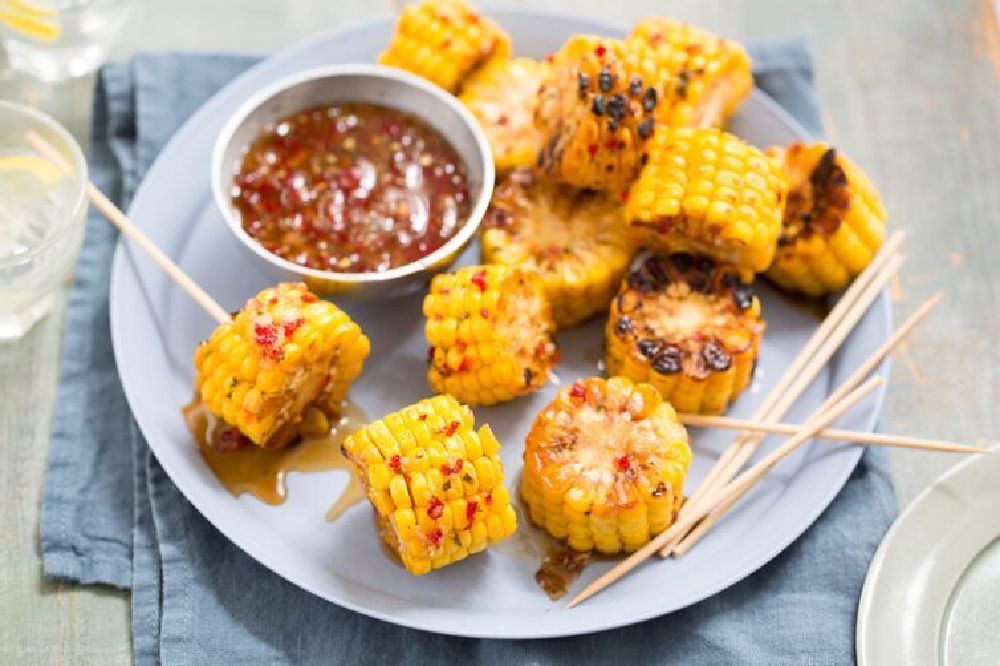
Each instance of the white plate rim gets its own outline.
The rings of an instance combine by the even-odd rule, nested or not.
[[[924,571],[925,579],[950,574],[953,578],[960,577],[979,553],[999,535],[971,535],[956,545],[971,555],[958,570],[952,565],[934,563],[932,553],[925,551],[909,557],[896,551],[904,533],[913,523],[921,521],[936,505],[948,501],[951,492],[949,486],[959,486],[982,467],[1000,468],[1000,444],[990,448],[990,452],[972,456],[954,465],[920,493],[897,518],[886,532],[871,562],[859,600],[855,635],[856,655],[859,666],[881,666],[872,652],[887,641],[903,641],[905,637],[894,635],[892,629],[903,624],[912,625],[919,621],[911,617],[911,604],[898,604],[899,616],[909,619],[902,623],[897,615],[894,622],[878,614],[878,599],[883,587],[890,585],[885,579],[887,569],[895,564],[905,566],[912,571]],[[927,657],[927,661],[912,666],[928,666],[939,663],[940,628],[957,580],[953,580],[947,595],[934,594],[941,602],[930,607],[921,603],[922,620],[929,623],[929,615],[939,620],[934,626],[925,626],[925,645],[933,644],[932,657],[925,649],[919,657]],[[986,509],[985,504],[991,500],[995,502],[1000,493],[995,485],[989,485],[990,492],[978,494],[975,487],[969,487],[962,495],[962,500],[971,501],[973,510],[963,513],[961,523],[975,522]],[[927,534],[938,534],[940,526],[929,522],[924,525]],[[902,655],[904,646],[897,645],[892,649]],[[883,622],[891,627],[886,633]],[[940,536],[935,543],[940,543]]]
[[[418,620],[363,606],[342,598],[335,598],[312,589],[309,582],[292,572],[276,570],[270,563],[266,550],[258,544],[237,540],[228,528],[209,515],[193,497],[192,488],[181,482],[167,459],[157,454],[153,439],[143,426],[142,408],[136,408],[135,389],[122,369],[124,359],[120,356],[124,312],[117,298],[118,286],[130,270],[131,252],[124,239],[119,239],[113,262],[110,294],[111,330],[115,357],[125,394],[140,428],[165,471],[181,491],[206,519],[229,540],[263,565],[301,588],[345,608],[392,623],[447,635],[489,638],[541,638],[585,634],[628,625],[678,610],[724,590],[764,566],[796,540],[826,509],[848,479],[863,451],[861,447],[850,448],[847,454],[854,458],[838,477],[831,478],[828,490],[815,511],[800,514],[785,538],[775,540],[772,548],[754,560],[743,558],[731,579],[717,577],[703,597],[665,605],[661,611],[620,615],[601,622],[582,626],[565,626],[555,632],[542,626],[525,628],[519,631],[485,629],[482,625],[453,623],[444,628],[440,622]],[[187,129],[200,122],[217,96],[224,95],[229,88],[257,75],[255,71],[277,57],[292,57],[345,33],[369,29],[386,20],[387,14],[350,23],[299,42],[270,56],[241,74],[215,94],[188,118],[165,145],[136,190],[132,200],[133,204],[142,198],[162,155],[182,140]],[[540,20],[559,19],[603,25],[602,31],[620,32],[622,28],[604,20],[568,12],[512,7],[494,9],[484,8],[484,14],[529,16]],[[755,89],[752,98],[805,138],[810,135],[793,117],[762,91]],[[891,304],[887,293],[882,293],[871,310],[881,319],[881,329],[887,334],[892,328]],[[864,430],[873,431],[880,415],[887,386],[886,381],[870,399],[871,409]],[[890,364],[886,359],[874,373],[887,379]]]

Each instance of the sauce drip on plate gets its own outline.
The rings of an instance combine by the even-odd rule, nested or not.
[[[221,483],[235,498],[247,492],[268,504],[279,505],[285,501],[287,494],[286,477],[289,472],[319,472],[341,469],[349,474],[348,485],[327,514],[327,520],[333,520],[345,510],[366,496],[352,463],[345,458],[341,450],[341,442],[365,423],[365,416],[354,403],[344,402],[340,417],[328,436],[306,438],[288,447],[280,449],[265,449],[251,445],[234,449],[219,442],[229,428],[212,414],[198,399],[183,409],[189,428],[195,435],[200,453]]]
[[[412,114],[373,104],[349,103],[309,108],[270,125],[248,148],[235,178],[231,195],[245,231],[271,253],[308,268],[346,273],[380,272],[405,265],[434,252],[448,241],[468,218],[472,205],[466,169],[454,147],[436,129]]]

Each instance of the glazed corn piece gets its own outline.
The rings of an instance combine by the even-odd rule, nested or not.
[[[628,267],[633,248],[628,229],[622,220],[621,205],[605,193],[575,189],[568,186],[540,180],[530,171],[522,169],[513,172],[496,187],[485,219],[481,242],[483,263],[517,267],[536,273],[541,277],[557,326],[563,328],[571,326],[597,313],[606,311]]]
[[[528,506],[532,522],[578,551],[596,551],[608,554],[635,551],[672,524],[683,498],[683,484],[692,456],[687,434],[669,403],[665,402],[654,387],[617,376],[606,380],[594,377],[579,381],[561,390],[553,401],[537,416],[526,440],[520,493]]]
[[[552,337],[555,328],[541,279],[535,274],[502,266],[473,266],[435,276],[423,304],[429,353],[428,383],[434,392],[451,395],[465,404],[487,405],[505,401],[535,391],[547,381],[551,369],[559,357]]]
[[[509,493],[503,483],[504,471],[499,455],[500,445],[487,424],[475,430],[473,412],[450,396],[442,395],[421,401],[372,423],[347,438],[344,444],[346,455],[355,465],[376,513],[381,537],[391,551],[397,555],[410,573],[420,575],[458,561],[513,533],[517,526]]]
[[[790,185],[777,252],[767,273],[768,277],[785,289],[816,297],[842,289],[867,266],[877,252],[884,238],[887,216],[877,191],[864,173],[842,153],[824,143],[794,143],[785,148],[772,148],[767,151],[782,164],[789,178]]]
[[[463,84],[460,99],[470,110],[484,130],[489,141],[497,170],[501,171],[534,165],[541,143],[541,133],[534,123],[534,116],[539,88],[547,70],[547,64],[520,57],[511,59],[495,58],[469,77]]]
[[[578,187],[612,191],[618,197],[635,178],[644,161],[645,145],[653,134],[659,93],[656,86],[657,72],[645,49],[639,43],[631,46],[623,41],[592,36],[573,36],[552,59],[551,68],[540,89],[535,123],[543,132],[543,145],[536,162],[541,172],[552,179]]]
[[[735,136],[715,129],[667,128],[657,130],[649,148],[649,161],[630,191],[625,209],[626,220],[638,230],[643,241],[652,247],[667,252],[689,252],[708,255],[720,261],[759,272],[768,269],[774,255],[785,205],[787,181],[777,161]]]
[[[247,302],[231,321],[221,325],[195,350],[196,390],[201,400],[215,416],[237,429],[256,445],[271,448],[287,445],[298,435],[303,415],[310,408],[307,426],[314,430],[320,412],[333,412],[344,398],[352,382],[360,374],[370,343],[358,325],[332,303],[320,300],[301,283],[284,283],[262,291]]]
[[[765,324],[761,318],[761,305],[751,286],[752,272],[718,264],[709,258],[678,253],[671,255],[649,255],[624,280],[620,292],[613,302],[606,330],[606,368],[609,375],[620,375],[655,386],[677,411],[684,413],[720,414],[750,382]]]
[[[473,7],[463,0],[425,0],[402,8],[390,45],[378,58],[379,63],[407,70],[431,81],[450,92],[457,92],[463,80],[490,59],[509,56],[511,51],[510,38],[502,28],[493,21],[477,13]]]
[[[683,127],[721,127],[750,93],[753,87],[750,56],[740,43],[724,39],[704,29],[675,20],[657,17],[649,17],[638,21],[627,40],[648,47],[658,69],[661,98],[655,118],[663,125]]]

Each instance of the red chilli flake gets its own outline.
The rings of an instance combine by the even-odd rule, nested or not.
[[[578,398],[581,399],[585,397],[586,391],[583,385],[577,382],[572,385],[570,389],[569,395],[574,398]]]
[[[622,191],[619,195],[619,199],[621,203],[626,203],[629,197],[629,192],[627,191]]]
[[[616,458],[615,462],[617,467],[621,471],[626,471],[630,469],[631,463],[629,458],[627,455]]]
[[[490,315],[490,313],[488,309],[484,308],[480,310],[480,314],[483,319],[488,319]]]
[[[602,44],[598,44],[594,50],[594,54],[598,57],[604,57],[607,51],[605,46]]]
[[[599,148],[600,147],[596,144],[590,144],[588,147],[588,152],[591,157],[593,157],[598,152]]]
[[[471,524],[479,507],[478,506],[478,502],[474,500],[467,502],[466,513],[467,523]]]
[[[305,323],[303,318],[300,317],[296,319],[288,322],[283,323],[283,329],[285,337],[289,338]]]
[[[460,425],[459,421],[452,421],[446,426],[444,431],[445,435],[449,437],[454,435],[457,431]]]
[[[433,495],[427,505],[427,513],[429,517],[436,520],[443,515],[444,504],[440,499]]]
[[[443,538],[443,533],[441,529],[436,529],[427,533],[426,537],[428,541],[432,546],[436,548],[440,546]]]
[[[485,497],[485,503],[490,506],[493,502],[493,500],[492,493],[488,493]]]
[[[402,461],[400,455],[395,454],[390,457],[388,463],[389,467],[393,470],[397,472],[401,470]]]
[[[468,372],[472,367],[472,363],[469,357],[463,357],[457,369],[458,372]]]
[[[423,413],[419,415],[418,419],[421,421],[426,421],[427,419],[427,414],[425,413]]]
[[[272,326],[268,325],[256,324],[254,328],[255,343],[262,347],[273,347],[277,341],[277,330]]]
[[[317,301],[319,299],[315,295],[310,292],[307,292],[302,295],[301,300],[305,303],[312,303]]]
[[[479,288],[481,292],[485,292],[487,288],[487,284],[486,273],[485,269],[481,269],[475,273],[471,279],[472,284],[473,284]]]

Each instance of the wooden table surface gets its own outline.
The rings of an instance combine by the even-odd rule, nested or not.
[[[606,17],[623,25],[649,13],[668,13],[745,41],[807,36],[813,48],[826,123],[831,139],[862,165],[881,189],[894,225],[909,230],[908,259],[892,292],[897,321],[935,290],[946,289],[948,298],[896,356],[883,419],[885,430],[977,443],[995,443],[1000,423],[992,408],[1000,397],[1000,345],[994,347],[991,335],[1000,333],[1000,219],[1000,36],[991,0],[755,0],[616,0],[613,9],[604,0],[521,2]],[[131,662],[127,595],[119,591],[49,582],[41,577],[37,524],[57,373],[62,311],[44,321],[19,343],[0,346],[0,663],[123,664]],[[137,50],[177,49],[269,52],[313,33],[389,9],[389,2],[308,0],[284,3],[265,0],[141,0],[114,55],[122,58]],[[0,99],[26,100],[55,115],[85,141],[92,82],[90,77],[51,88],[0,72]],[[901,506],[957,460],[958,456],[893,451],[893,474]]]

